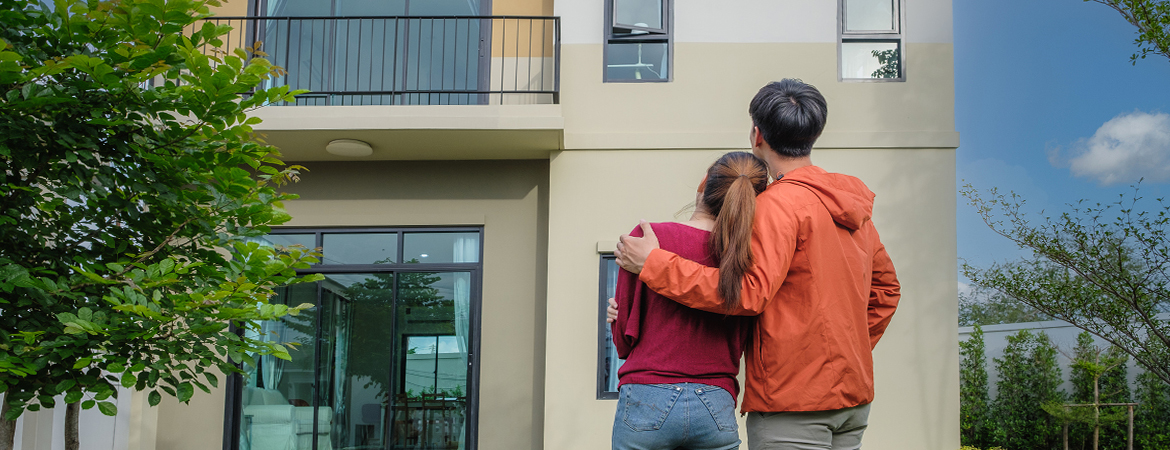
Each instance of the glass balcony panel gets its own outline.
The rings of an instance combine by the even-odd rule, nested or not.
[[[843,42],[841,46],[841,77],[847,79],[865,79],[900,78],[900,48],[898,42],[869,42]]]
[[[327,16],[331,15],[332,3],[328,1],[312,0],[281,0],[267,2],[268,16]]]
[[[412,0],[409,4],[409,9],[408,14],[412,16],[474,16],[480,14],[480,0]],[[359,1],[369,1],[367,0],[356,0]]]
[[[846,9],[846,31],[851,32],[875,31],[884,32],[896,32],[894,0],[847,0],[845,5]]]
[[[397,233],[326,233],[323,237],[323,257],[322,264],[387,264],[396,262],[397,254]]]
[[[339,16],[401,16],[406,14],[407,0],[380,0],[376,1],[364,0],[335,0],[336,4],[335,6],[336,12],[332,15]]]

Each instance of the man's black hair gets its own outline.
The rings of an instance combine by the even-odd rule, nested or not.
[[[761,88],[751,102],[749,108],[749,113],[765,142],[780,155],[786,157],[800,157],[809,155],[816,140],[821,134],[827,120],[827,103],[821,93],[813,86],[796,79],[784,79],[778,82],[772,82]]]

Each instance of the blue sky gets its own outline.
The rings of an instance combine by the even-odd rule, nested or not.
[[[1102,5],[1075,0],[954,0],[956,123],[961,143],[956,157],[959,186],[969,183],[984,191],[993,187],[1022,194],[1035,217],[1060,214],[1080,198],[1102,203],[1116,200],[1119,193],[1130,192],[1131,180],[1144,175],[1140,193],[1151,199],[1170,193],[1170,59],[1152,55],[1132,66],[1129,58],[1136,50],[1134,29],[1116,12]],[[1009,241],[990,232],[960,194],[957,220],[959,257],[979,266],[1024,255]],[[1050,157],[1054,152],[1059,156],[1055,164]]]

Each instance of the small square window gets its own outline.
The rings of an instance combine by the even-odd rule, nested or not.
[[[672,49],[671,12],[672,0],[605,0],[605,11],[607,24],[605,35],[603,82],[663,82],[671,80]]]

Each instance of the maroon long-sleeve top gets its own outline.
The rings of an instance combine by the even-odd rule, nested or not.
[[[613,325],[613,340],[619,357],[626,359],[619,371],[619,385],[693,382],[721,387],[737,398],[739,388],[736,376],[752,318],[711,313],[685,307],[647,288],[635,275],[619,269],[615,298],[618,304],[618,316]],[[651,223],[661,248],[691,260],[714,268],[718,265],[707,249],[710,232],[677,223]],[[641,228],[635,228],[630,235],[642,236]]]

